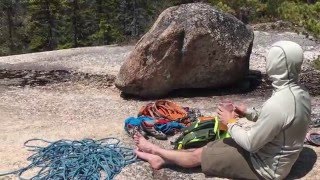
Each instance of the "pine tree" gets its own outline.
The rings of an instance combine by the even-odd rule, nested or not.
[[[27,30],[30,36],[30,50],[34,51],[45,50],[54,50],[57,46],[57,24],[56,20],[60,6],[60,0],[28,0],[28,18]]]
[[[7,28],[7,33],[3,33],[3,34],[7,34],[8,39],[7,39],[8,43],[7,42],[9,49],[9,54],[11,54],[13,53],[15,48],[14,43],[13,37],[14,29],[14,24],[13,20],[14,12],[14,2],[11,0],[2,0],[0,3],[0,8],[4,17],[5,24]],[[6,37],[5,35],[4,37]]]
[[[116,0],[112,0],[106,1],[96,0],[96,6],[95,13],[97,17],[96,21],[97,25],[97,28],[96,28],[94,33],[90,36],[90,38],[94,43],[95,44],[103,45],[110,44],[121,39],[122,39],[122,37],[118,21],[118,15],[119,11],[120,1]]]

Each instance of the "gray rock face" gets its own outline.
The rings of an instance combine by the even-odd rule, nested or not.
[[[121,68],[116,81],[116,86],[125,93],[146,97],[155,97],[164,95],[173,89],[186,88],[220,87],[232,84],[244,77],[249,68],[249,61],[253,40],[253,31],[244,25],[243,23],[232,16],[219,11],[207,4],[199,3],[191,3],[173,7],[167,9],[160,15],[155,23],[148,33],[143,36]]]

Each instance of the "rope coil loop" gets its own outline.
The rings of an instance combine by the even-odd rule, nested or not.
[[[84,139],[80,141],[62,140],[52,142],[41,139],[31,139],[25,142],[23,146],[30,148],[29,151],[34,151],[34,153],[26,159],[31,162],[29,165],[18,170],[6,173],[0,173],[0,176],[15,174],[21,179],[25,179],[21,176],[26,172],[32,169],[39,169],[36,175],[30,178],[35,180],[42,179],[102,179],[100,178],[111,179],[120,172],[123,167],[136,161],[136,156],[131,148],[122,147],[119,139],[115,138],[105,138],[100,140]],[[32,145],[32,144],[43,143],[48,145],[46,146],[42,146]]]

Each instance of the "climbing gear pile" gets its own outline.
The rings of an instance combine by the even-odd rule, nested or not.
[[[142,129],[149,135],[150,135],[156,138],[157,139],[162,140],[166,140],[167,138],[167,136],[161,131],[156,130],[156,126],[154,122],[156,121],[143,121],[141,124]]]
[[[192,122],[196,121],[198,117],[202,116],[198,109],[194,109],[187,107],[183,107],[171,101],[165,100],[159,100],[154,102],[149,103],[142,107],[138,113],[138,117],[130,117],[125,120],[125,126],[124,128],[129,135],[133,136],[134,132],[139,132],[143,135],[150,135],[158,139],[162,140],[166,140],[168,135],[173,135],[180,131],[183,128],[189,126]]]
[[[145,131],[143,129],[141,125],[142,125],[142,122],[147,122],[145,121],[152,122],[155,120],[153,118],[146,116],[141,116],[136,118],[134,117],[130,117],[125,120],[125,124],[124,128],[127,133],[132,137],[137,131],[145,137],[147,137],[147,135]]]
[[[138,114],[138,117],[131,117],[125,120],[125,129],[127,133],[132,136],[136,133],[134,132],[139,132],[143,135],[150,135],[160,140],[166,140],[168,135],[173,135],[177,133],[181,133],[181,135],[172,143],[175,147],[175,149],[182,149],[195,148],[203,146],[209,142],[213,140],[228,137],[230,137],[227,131],[227,127],[220,123],[219,122],[217,117],[204,117],[200,112],[200,110],[192,108],[187,107],[183,107],[171,101],[165,100],[159,100],[155,102],[149,103],[141,108]]]
[[[123,167],[136,161],[136,156],[132,149],[122,146],[119,140],[115,138],[106,138],[100,140],[86,139],[78,141],[65,140],[61,140],[54,142],[52,142],[40,139],[33,139],[26,141],[24,145],[35,153],[26,160],[31,161],[29,165],[25,167],[15,171],[0,174],[0,176],[14,174],[18,175],[19,179],[24,179],[22,177],[24,173],[34,170],[35,168],[40,170],[29,179],[97,179],[95,180],[104,179],[111,179],[120,172]],[[41,146],[31,145],[35,143],[42,143],[49,144],[46,146]]]
[[[200,117],[197,122],[192,123],[190,126],[183,129],[181,134],[172,144],[174,145],[174,149],[183,149],[196,148],[201,147],[205,145],[209,142],[218,139],[230,137],[230,136],[227,131],[220,123],[218,117]]]

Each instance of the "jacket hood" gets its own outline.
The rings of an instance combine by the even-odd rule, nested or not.
[[[281,41],[274,43],[268,53],[267,58],[266,70],[268,75],[272,81],[272,86],[277,90],[281,89],[291,84],[296,84],[298,80],[298,76],[300,72],[303,59],[303,51],[300,45],[294,42],[288,41]]]

